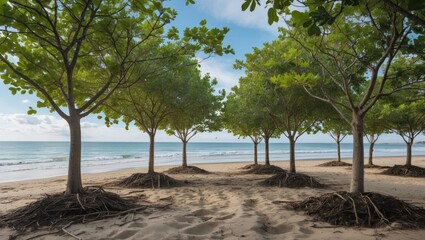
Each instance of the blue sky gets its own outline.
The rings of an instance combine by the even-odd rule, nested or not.
[[[202,19],[206,19],[209,27],[229,27],[230,31],[225,38],[225,44],[232,46],[235,51],[235,55],[229,55],[220,57],[216,56],[203,61],[201,69],[203,73],[209,73],[219,81],[218,88],[224,88],[228,92],[231,87],[237,84],[239,78],[244,72],[232,69],[236,59],[244,59],[244,54],[250,52],[253,47],[261,47],[262,43],[274,40],[278,34],[278,25],[268,26],[265,9],[259,8],[254,12],[242,12],[240,8],[242,0],[198,0],[195,5],[185,6],[185,0],[173,0],[166,3],[178,11],[178,18],[171,24],[181,29],[197,25]],[[37,100],[35,96],[25,95],[12,96],[7,86],[0,83],[0,141],[69,141],[69,132],[67,124],[55,113],[51,113],[45,109],[38,109],[38,114],[30,116],[26,114],[29,106],[35,106]],[[82,131],[83,141],[148,141],[148,136],[134,127],[127,131],[121,124],[107,128],[102,121],[92,117],[82,118]],[[192,141],[213,141],[228,142],[239,141],[249,142],[249,139],[239,139],[224,131],[221,132],[199,134]],[[329,136],[323,134],[302,136],[298,141],[302,142],[334,142]],[[179,141],[174,137],[159,131],[156,138],[157,141]],[[383,136],[381,142],[402,142],[401,138],[393,135]],[[273,140],[273,142],[288,142],[285,138]],[[345,141],[350,142],[349,136]]]

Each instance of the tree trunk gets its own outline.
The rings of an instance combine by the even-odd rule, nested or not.
[[[406,164],[404,165],[408,166],[411,166],[412,164],[412,151],[413,139],[409,139],[409,142],[406,143],[407,146],[406,151]]]
[[[68,176],[65,195],[71,194],[82,193],[83,191],[81,176],[81,136],[80,117],[74,117],[68,120],[70,132],[70,150],[69,157]]]
[[[150,142],[149,155],[148,172],[149,173],[154,173],[154,142],[155,134],[151,133],[149,133]]]
[[[295,140],[293,136],[289,136],[291,137],[288,137],[290,145],[290,172],[292,173],[296,173],[295,160]]]
[[[350,192],[355,193],[364,193],[364,156],[363,133],[363,116],[361,116],[357,113],[353,113],[352,127],[353,133],[353,156],[352,173],[352,177],[350,187]]]
[[[337,149],[337,161],[340,162],[341,162],[341,149],[340,142],[341,142],[340,138],[340,134],[339,133],[336,137]]]
[[[183,147],[182,154],[182,165],[183,167],[187,167],[187,150],[186,152],[187,145],[187,141],[183,140],[182,143]]]
[[[254,142],[254,164],[257,165],[258,163],[258,142]]]
[[[375,141],[374,134],[371,134],[370,137],[369,151],[368,160],[368,164],[372,166],[373,164],[374,166],[373,161],[373,154]]]
[[[265,165],[269,166],[270,165],[269,150],[269,141],[270,137],[266,136],[264,137],[265,149]]]

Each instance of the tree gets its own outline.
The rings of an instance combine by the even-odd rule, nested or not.
[[[382,105],[379,101],[368,113],[365,117],[365,121],[364,125],[365,125],[364,131],[365,135],[366,138],[369,143],[368,162],[368,167],[372,167],[374,166],[373,161],[373,153],[375,144],[378,140],[380,136],[388,130],[384,123],[386,119],[382,117],[381,113],[382,109]]]
[[[212,81],[209,75],[202,77],[196,65],[194,65],[185,71],[185,88],[180,99],[179,98],[180,105],[177,105],[175,110],[169,115],[167,120],[166,131],[169,135],[174,135],[182,141],[182,166],[187,168],[187,154],[186,150],[188,141],[192,139],[197,133],[201,132],[219,130],[221,126],[219,116],[218,114],[222,107],[222,101],[226,92],[221,91],[219,95],[214,94],[215,91],[214,86],[218,83],[214,78]]]
[[[393,12],[386,11],[383,5],[378,5],[367,8],[362,12],[353,7],[350,12],[346,9],[321,37],[312,37],[300,26],[296,24],[296,31],[288,32],[288,36],[296,40],[304,49],[308,51],[316,63],[322,68],[324,73],[321,78],[312,78],[306,89],[314,97],[330,104],[338,111],[343,119],[352,126],[353,140],[353,164],[350,191],[356,193],[364,191],[364,169],[363,142],[364,120],[365,115],[382,96],[392,94],[396,89],[385,90],[385,84],[388,78],[388,73],[394,59],[407,39],[410,29],[402,17]],[[409,82],[404,85],[400,85],[397,89],[407,86]],[[330,92],[328,85],[334,86]],[[346,111],[350,112],[349,116]]]
[[[249,137],[253,143],[254,147],[254,164],[257,165],[258,163],[258,145],[262,140],[262,138],[257,124],[257,117],[252,110],[255,110],[246,106],[243,98],[238,94],[239,90],[238,86],[234,86],[231,93],[227,97],[227,99],[224,104],[222,117],[225,129],[242,138]]]
[[[328,1],[318,0],[297,0],[295,4],[297,7],[302,6],[308,9],[309,14],[307,18],[299,15],[299,11],[295,10],[291,11],[290,6],[294,4],[294,0],[266,0],[265,3],[268,8],[268,19],[269,25],[279,21],[279,15],[284,13],[288,14],[290,11],[293,20],[300,21],[305,28],[308,28],[310,35],[320,34],[320,26],[329,25],[333,24],[338,17],[350,6],[361,7],[368,4],[374,4],[374,1],[352,0],[332,0]],[[390,11],[398,13],[410,20],[414,24],[425,27],[425,15],[423,11],[425,8],[425,2],[416,0],[399,1],[389,0],[382,0],[383,3]],[[244,0],[242,7],[243,11],[250,9],[250,11],[254,11],[257,5],[261,5],[262,1],[258,0]]]
[[[337,161],[341,163],[341,143],[350,132],[350,127],[345,121],[340,118],[339,114],[334,111],[332,111],[328,113],[328,117],[323,120],[322,121],[322,132],[324,133],[328,133],[334,140],[337,145]]]
[[[154,158],[155,136],[157,132],[160,128],[165,128],[167,119],[170,115],[179,110],[180,106],[184,105],[184,96],[189,88],[191,73],[189,73],[192,67],[196,66],[196,62],[190,58],[186,57],[178,57],[156,63],[154,66],[150,65],[142,65],[138,66],[137,71],[133,77],[143,79],[143,81],[139,81],[118,91],[117,93],[104,103],[103,113],[105,114],[105,122],[108,126],[114,123],[118,123],[120,118],[126,125],[126,130],[132,123],[142,131],[148,133],[150,142],[149,149],[148,173],[154,174]],[[154,75],[146,75],[146,69],[153,70]],[[167,47],[164,51],[171,51]]]
[[[68,123],[70,130],[70,151],[66,194],[83,193],[81,178],[81,133],[80,120],[94,112],[98,112],[98,107],[110,97],[117,88],[127,84],[135,63],[157,59],[156,55],[137,55],[138,50],[160,39],[167,38],[172,42],[180,39],[176,28],[171,28],[166,34],[163,27],[175,18],[176,11],[162,6],[162,1],[145,0],[141,1],[79,0],[66,2],[57,0],[43,1],[19,1],[2,2],[0,10],[0,71],[5,84],[10,84],[12,93],[35,93],[40,99],[36,107],[46,107],[58,113]],[[207,29],[203,20],[201,26],[186,30],[181,38],[182,48],[178,51],[203,50],[208,54],[232,52],[230,47],[221,47],[223,38],[228,29]],[[37,112],[31,108],[28,113],[33,114]]]
[[[266,106],[267,114],[271,116],[278,131],[288,138],[290,145],[290,172],[295,173],[295,144],[299,137],[307,132],[314,132],[317,124],[318,123],[315,114],[319,108],[318,101],[310,97],[304,90],[302,85],[297,83],[293,78],[296,75],[286,74],[291,71],[297,71],[302,75],[307,69],[300,56],[300,52],[296,48],[292,48],[295,43],[288,40],[284,44],[277,40],[270,43],[265,43],[262,49],[254,48],[252,54],[246,54],[246,61],[237,61],[237,67],[245,69],[248,78],[256,75],[263,80],[268,88],[267,94],[268,102]],[[301,78],[308,78],[313,76],[305,73]]]

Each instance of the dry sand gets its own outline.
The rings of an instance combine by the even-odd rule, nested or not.
[[[258,186],[258,182],[269,176],[265,175],[235,175],[239,168],[248,163],[211,164],[196,165],[214,173],[209,175],[171,175],[175,178],[190,181],[186,186],[169,189],[146,189],[142,190],[111,188],[105,189],[126,196],[138,196],[141,202],[171,204],[169,208],[160,210],[149,209],[138,213],[84,224],[73,224],[66,230],[82,239],[248,239],[405,239],[424,239],[425,230],[400,230],[389,227],[375,229],[336,227],[316,221],[300,212],[286,210],[282,201],[302,200],[308,197],[341,190],[349,190],[351,171],[348,167],[317,167],[323,160],[298,160],[297,171],[316,177],[323,183],[330,185],[327,189],[294,189]],[[425,178],[399,177],[380,175],[381,169],[366,169],[365,180],[366,190],[394,196],[425,208]],[[29,203],[44,195],[63,191],[65,187],[65,176],[56,178],[0,184],[0,214]],[[128,176],[132,173],[147,171],[145,169],[130,169],[105,173],[83,175],[84,186],[101,185]],[[76,239],[61,231],[57,233],[44,229],[21,236],[17,239],[26,239],[45,234],[33,239]],[[403,164],[404,158],[377,158],[374,164],[390,166],[396,164]],[[3,227],[0,231],[0,239],[6,239],[14,231]],[[413,161],[415,165],[425,167],[425,157],[414,157]],[[288,161],[271,161],[275,165],[288,169]],[[159,167],[155,170],[162,172],[170,167]]]

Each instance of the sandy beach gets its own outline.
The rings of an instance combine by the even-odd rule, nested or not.
[[[241,175],[239,169],[247,163],[206,164],[195,165],[214,173],[207,175],[169,175],[180,180],[187,180],[187,184],[181,187],[166,189],[127,189],[115,187],[104,187],[108,191],[114,192],[124,196],[133,196],[139,198],[139,203],[170,205],[161,209],[150,208],[133,214],[82,224],[72,224],[65,230],[81,239],[362,239],[423,239],[425,230],[400,230],[389,226],[377,229],[336,227],[316,220],[300,212],[285,209],[285,201],[296,201],[334,191],[349,190],[351,171],[350,167],[316,167],[327,160],[298,160],[297,171],[317,178],[320,182],[329,185],[324,189],[312,189],[308,188],[294,189],[261,186],[257,183],[270,175]],[[46,194],[50,194],[65,191],[65,176],[48,179],[25,181],[0,184],[0,213],[2,214],[36,200]],[[398,177],[379,174],[383,169],[365,169],[365,190],[394,196],[419,206],[425,207],[425,178]],[[104,173],[83,175],[84,186],[99,186],[128,176],[133,173],[143,172],[147,169],[139,168]],[[70,235],[56,229],[42,229],[19,237],[17,239],[76,239]],[[400,157],[375,158],[375,164],[385,166],[404,163],[404,158]],[[13,232],[10,228],[0,228],[0,239],[7,239]],[[425,157],[419,156],[413,158],[413,165],[425,167]],[[289,165],[288,161],[272,161],[272,164],[288,169]],[[157,167],[155,171],[162,172],[171,167]]]

